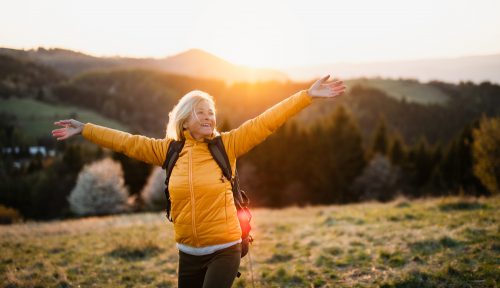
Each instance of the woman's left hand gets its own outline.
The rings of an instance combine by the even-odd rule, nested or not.
[[[320,98],[332,98],[342,94],[345,92],[346,87],[343,82],[343,81],[336,79],[331,80],[327,81],[330,75],[328,75],[316,81],[307,91],[310,96]]]

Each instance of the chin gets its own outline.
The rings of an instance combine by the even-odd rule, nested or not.
[[[203,137],[207,137],[211,136],[214,132],[212,129],[211,131],[207,132],[209,131],[203,133]]]

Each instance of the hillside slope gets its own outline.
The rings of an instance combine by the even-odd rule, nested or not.
[[[0,54],[6,55],[46,65],[70,77],[89,71],[107,69],[123,69],[138,68],[158,70],[166,72],[198,78],[223,80],[227,82],[245,81],[249,82],[274,80],[283,82],[288,80],[288,76],[284,73],[274,69],[254,68],[236,65],[214,55],[199,49],[192,49],[178,54],[163,58],[136,58],[114,57],[97,57],[74,51],[62,49],[49,49],[39,48],[35,50],[20,50],[4,48],[0,48]]]
[[[340,206],[323,206],[303,208],[290,208],[281,210],[255,209],[252,233],[255,239],[249,256],[242,259],[240,270],[243,276],[236,280],[235,287],[251,287],[252,270],[256,287],[496,287],[500,282],[498,267],[500,236],[498,229],[500,197],[476,200],[455,198],[409,201],[402,200],[385,204],[364,204]],[[163,214],[140,214],[39,223],[16,224],[11,226],[0,226],[0,276],[6,287],[64,286],[125,287],[176,287],[178,253],[174,242],[172,225],[166,221]]]
[[[125,131],[129,130],[127,127],[115,121],[101,115],[93,111],[79,107],[64,105],[54,105],[31,99],[25,99],[11,98],[6,100],[0,99],[0,114],[8,118],[14,119],[14,125],[21,130],[23,135],[27,137],[26,142],[35,145],[37,139],[44,138],[52,138],[50,131],[58,127],[52,124],[58,120],[72,118],[77,119],[84,123],[88,122],[97,123],[108,127]]]

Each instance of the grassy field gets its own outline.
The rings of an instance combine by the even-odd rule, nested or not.
[[[0,113],[16,116],[17,124],[19,124],[23,135],[27,137],[27,141],[32,142],[36,139],[45,136],[51,137],[51,131],[57,127],[53,123],[58,120],[62,119],[73,118],[85,123],[90,122],[112,128],[127,131],[127,128],[115,121],[106,118],[92,111],[65,105],[52,105],[31,99],[25,99],[9,98],[0,100]]]
[[[255,240],[250,256],[243,258],[240,270],[242,274],[233,287],[252,287],[249,258],[251,257],[255,287],[497,287],[500,283],[500,197],[479,199],[448,198],[412,201],[400,200],[385,204],[374,203],[340,206],[276,209],[254,209],[253,232]],[[162,213],[139,214],[39,223],[27,223],[0,227],[0,281],[4,287],[175,287],[178,253],[175,247],[171,224],[167,223]]]
[[[407,101],[423,104],[445,104],[448,100],[448,96],[438,88],[428,84],[421,83],[414,81],[403,80],[381,79],[373,78],[375,79],[355,79],[346,82],[349,87],[353,87],[356,85],[361,85],[378,89],[388,94],[388,96],[398,99],[406,98]]]

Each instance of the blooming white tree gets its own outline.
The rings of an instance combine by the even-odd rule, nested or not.
[[[123,172],[120,163],[106,157],[105,159],[86,165],[79,174],[76,185],[72,191],[68,199],[71,209],[75,214],[82,215],[102,215],[119,213],[127,211],[129,207],[127,205],[128,191],[124,185]]]
[[[166,201],[165,190],[166,186],[165,184],[166,172],[159,167],[155,167],[151,173],[146,183],[146,184],[141,192],[141,196],[148,209],[156,210],[160,210],[165,209],[166,205]]]

